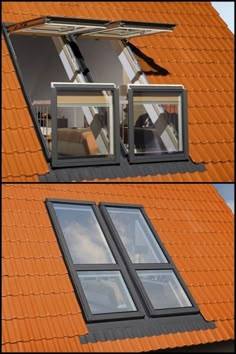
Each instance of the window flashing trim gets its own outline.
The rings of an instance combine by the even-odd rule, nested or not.
[[[187,111],[187,92],[183,85],[162,85],[154,84],[146,85],[141,84],[137,85],[133,84],[129,84],[127,93],[128,99],[128,142],[129,146],[128,157],[130,164],[137,163],[153,162],[174,161],[189,160],[188,128]],[[145,90],[147,92],[156,92],[163,93],[176,94],[180,95],[181,99],[182,130],[182,135],[183,151],[170,153],[166,152],[161,154],[155,153],[135,155],[134,148],[134,130],[133,113],[134,111],[133,106],[133,102],[134,92],[141,92]]]
[[[48,198],[45,199],[45,203],[53,229],[64,259],[66,268],[68,269],[68,273],[75,291],[76,297],[83,313],[87,323],[92,323],[119,320],[141,319],[145,317],[145,314],[142,305],[133,285],[129,279],[129,275],[121,258],[107,227],[106,223],[103,219],[95,202],[86,201],[70,200]],[[117,263],[114,264],[83,264],[79,265],[73,263],[66,241],[54,208],[53,203],[84,205],[90,205],[99,224],[112,254]],[[100,314],[92,314],[89,307],[84,291],[77,275],[77,270],[84,271],[94,271],[98,270],[103,271],[111,270],[120,272],[124,280],[129,293],[137,309],[135,312],[128,312]]]
[[[88,324],[88,333],[79,337],[81,343],[84,344],[98,342],[104,342],[109,340],[113,341],[118,339],[122,340],[128,338],[128,339],[155,336],[157,337],[163,334],[168,334],[197,331],[201,330],[203,331],[216,328],[214,321],[209,322],[205,320],[201,314],[189,314],[181,316],[181,322],[179,315],[169,317],[169,316],[157,318],[147,318],[136,320],[128,320],[122,322],[122,327],[120,321],[105,323]]]
[[[52,106],[52,168],[56,168],[71,167],[104,165],[119,164],[120,162],[120,147],[119,124],[119,93],[117,88],[115,84],[87,83],[59,83],[53,82],[51,90],[52,90],[52,99],[51,97]],[[80,156],[73,158],[67,158],[60,161],[58,157],[57,140],[57,96],[58,92],[63,91],[71,91],[76,92],[83,91],[84,89],[101,91],[102,90],[108,90],[112,91],[113,103],[113,123],[114,129],[113,133],[114,147],[114,153],[112,157],[107,157],[106,155]]]
[[[111,234],[114,235],[114,240],[119,251],[122,255],[128,270],[132,279],[134,283],[137,287],[137,292],[139,292],[140,296],[144,303],[144,306],[148,312],[151,317],[165,316],[181,314],[192,314],[199,313],[200,311],[198,306],[185,283],[178,270],[155,229],[150,220],[143,206],[139,205],[119,203],[110,203],[102,202],[98,204],[103,216],[106,221]],[[143,216],[145,221],[156,239],[156,240],[168,262],[169,263],[140,263],[138,264],[132,263],[130,258],[111,218],[107,209],[107,207],[130,208],[135,208],[139,210]],[[172,270],[174,273],[182,288],[182,289],[188,298],[192,306],[190,307],[173,308],[161,309],[158,310],[154,308],[143,286],[139,277],[138,278],[137,270]]]

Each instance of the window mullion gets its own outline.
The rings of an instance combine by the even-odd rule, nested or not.
[[[135,269],[136,270],[148,270],[146,269],[153,270],[162,270],[173,269],[173,266],[169,263],[145,263],[141,264],[133,264],[133,266]]]
[[[107,271],[120,270],[120,268],[119,264],[74,264],[74,267],[73,267],[75,271],[99,271],[97,270]]]

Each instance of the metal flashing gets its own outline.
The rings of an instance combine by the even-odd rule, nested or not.
[[[164,334],[179,333],[195,331],[199,331],[216,328],[215,322],[208,322],[203,318],[201,314],[194,314],[192,315],[178,316],[149,319],[146,318],[137,320],[121,321],[117,321],[106,323],[92,324],[88,324],[88,334],[79,337],[80,342],[83,344],[117,340],[122,339],[139,338],[153,336],[158,336]]]
[[[191,159],[187,161],[163,162],[150,162],[135,164],[130,164],[125,156],[125,152],[121,148],[120,160],[120,164],[116,165],[108,165],[72,167],[53,169],[49,163],[50,173],[38,177],[41,182],[65,182],[89,180],[98,180],[120,178],[126,178],[131,177],[164,175],[168,174],[185,173],[203,172],[207,169],[203,163],[195,164]]]

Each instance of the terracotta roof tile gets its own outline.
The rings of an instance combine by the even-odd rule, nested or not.
[[[234,138],[232,126],[234,120],[233,102],[233,82],[234,60],[233,54],[234,42],[232,34],[217,13],[209,3],[180,3],[176,2],[166,3],[155,3],[135,2],[135,6],[129,2],[58,2],[54,3],[32,2],[4,2],[2,8],[4,21],[18,22],[40,16],[51,15],[74,17],[98,18],[115,20],[120,19],[173,23],[177,25],[173,33],[138,38],[131,40],[136,46],[158,64],[169,70],[170,74],[166,76],[147,75],[151,83],[183,83],[189,92],[190,156],[195,163],[203,162],[206,167],[206,172],[185,173],[177,174],[127,178],[122,181],[171,181],[175,182],[184,181],[234,181],[234,167],[233,144]],[[18,82],[4,40],[3,43],[3,129],[3,141],[6,134],[5,145],[6,152],[3,156],[3,181],[23,180],[27,181],[36,179],[38,175],[47,173],[48,167],[35,134],[25,129],[33,126],[26,108],[26,104],[20,91]],[[17,162],[19,155],[6,154],[14,148],[15,152],[21,151],[23,141],[25,145],[25,159],[21,161],[22,168]],[[143,70],[150,70],[149,66],[137,57]],[[8,138],[14,135],[18,135],[18,139]],[[202,127],[202,123],[211,125],[207,127]],[[21,127],[25,127],[24,131],[17,131]],[[34,140],[29,136],[34,135]]]
[[[233,215],[211,185],[165,185],[159,184],[153,185],[123,184],[119,185],[87,184],[69,184],[47,185],[19,184],[15,185],[3,184],[3,208],[2,235],[3,239],[2,256],[2,303],[3,351],[77,351],[110,352],[145,351],[194,345],[232,339],[234,335],[234,265],[233,242]],[[200,308],[202,314],[207,321],[216,321],[216,328],[211,330],[187,332],[140,338],[81,344],[78,337],[88,332],[82,316],[80,307],[77,301],[45,207],[45,198],[60,198],[82,200],[104,201],[142,204],[185,281]]]

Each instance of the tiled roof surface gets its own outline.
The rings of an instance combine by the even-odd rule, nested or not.
[[[142,37],[131,40],[144,54],[152,58],[154,62],[170,72],[166,77],[158,75],[146,62],[138,58],[143,70],[149,72],[147,75],[150,83],[183,84],[188,91],[189,141],[191,159],[197,163],[202,162],[206,163],[206,173],[185,173],[178,175],[169,175],[142,177],[141,180],[164,181],[234,181],[234,136],[233,132],[234,116],[234,89],[233,85],[234,61],[234,36],[209,2],[147,2],[53,2],[2,2],[3,22],[18,22],[44,15],[108,19],[112,20],[121,19],[150,22],[176,23],[173,33]],[[39,174],[46,174],[48,169],[43,160],[43,156],[32,127],[25,102],[20,92],[19,85],[12,66],[8,52],[4,48],[3,55],[3,77],[5,76],[3,84],[4,91],[3,102],[4,106],[3,119],[5,129],[3,136],[4,147],[3,164],[3,178],[10,181],[16,178],[29,178]],[[26,161],[20,169],[18,161],[19,156]],[[23,139],[22,126],[24,134],[28,133],[27,139]],[[28,140],[31,133],[32,139]]]
[[[144,351],[234,339],[234,277],[233,236],[233,214],[216,191],[211,185],[186,184],[173,185],[169,184],[144,185],[140,184],[105,184],[37,184],[7,185],[3,186],[2,249],[2,328],[3,351],[94,351],[98,352],[111,351]],[[143,205],[152,223],[199,306],[205,320],[214,321],[217,327],[212,329],[139,338],[83,344],[80,343],[79,336],[87,334],[87,330],[68,275],[44,202],[46,198],[58,198],[104,202],[139,204]]]

